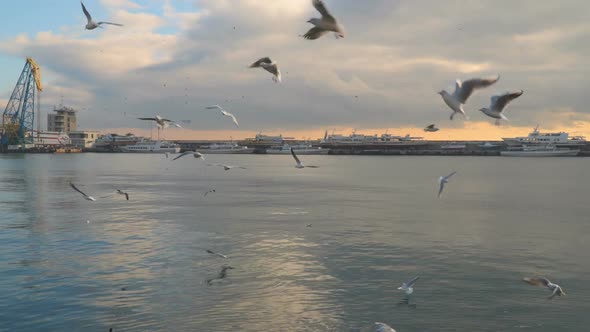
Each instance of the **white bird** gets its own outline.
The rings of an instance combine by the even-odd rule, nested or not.
[[[274,82],[279,83],[281,82],[281,73],[276,62],[275,62],[268,57],[263,57],[265,58],[261,58],[252,64],[251,63],[250,68],[262,68],[272,74],[273,74],[273,78],[272,78]]]
[[[85,199],[89,201],[96,201],[96,199],[90,196],[89,196],[77,188],[74,184],[70,182],[71,183],[69,183],[72,188],[83,196],[84,198]]]
[[[384,323],[379,322],[375,322],[375,330],[374,328],[373,332],[396,332],[395,330],[388,325]]]
[[[123,190],[116,189],[117,194],[123,195],[125,196],[127,201],[129,200],[129,194],[126,192],[121,191]]]
[[[195,151],[185,151],[178,156],[171,160],[173,161],[185,156],[192,154],[193,154],[194,158],[198,159],[205,160],[204,156],[200,153]]]
[[[206,252],[210,254],[218,256],[222,258],[227,259],[227,256],[223,254],[219,253],[206,249]]]
[[[566,294],[560,286],[551,282],[546,278],[542,277],[525,277],[522,281],[526,282],[531,285],[545,287],[552,291],[552,292],[551,296],[547,299],[552,299],[556,296],[561,296]]]
[[[439,179],[439,188],[438,197],[440,198],[441,195],[443,191],[445,184],[448,183],[449,179],[454,175],[457,173],[455,172],[453,172],[446,176],[441,176]]]
[[[301,169],[304,168],[319,168],[319,166],[307,166],[302,164],[300,160],[295,153],[292,147],[291,149],[291,153],[296,162],[295,168]]]
[[[147,121],[153,121],[161,128],[165,128],[169,127],[170,124],[174,125],[175,127],[182,128],[181,126],[174,121],[169,119],[163,118],[159,115],[155,115],[157,116],[151,118],[147,117],[139,118],[136,119]]]
[[[514,92],[508,92],[502,95],[492,96],[490,103],[490,108],[482,108],[479,110],[488,116],[496,119],[495,125],[499,125],[501,120],[509,121],[504,114],[503,111],[510,102],[515,99],[521,96],[525,92],[522,90]]]
[[[219,164],[207,164],[207,166],[218,166],[223,167],[225,171],[227,171],[236,168],[242,169],[246,169],[245,167],[229,165]]]
[[[415,283],[420,277],[418,276],[415,277],[405,282],[404,281],[400,287],[398,287],[398,290],[402,290],[405,291],[406,294],[409,295],[413,293],[413,286]]]
[[[464,82],[460,80],[456,80],[455,92],[452,95],[447,92],[448,91],[442,90],[438,92],[440,94],[444,101],[453,111],[450,117],[452,121],[455,114],[460,113],[467,117],[463,109],[463,105],[476,89],[481,89],[490,86],[495,83],[499,80],[500,76],[496,76],[498,77],[492,78],[481,79],[479,78],[471,79]]]
[[[439,128],[437,128],[436,129],[435,124],[432,124],[430,125],[425,128],[424,129],[425,132],[434,132],[439,131]]]
[[[207,109],[217,109],[225,116],[231,117],[236,127],[239,127],[239,124],[236,118],[233,114],[228,112],[220,106],[218,105],[215,105],[211,106],[205,108]]]
[[[330,31],[334,32],[336,38],[344,38],[344,29],[342,25],[338,23],[336,19],[329,13],[324,4],[322,0],[312,0],[312,4],[316,9],[322,16],[321,18],[312,18],[307,21],[315,26],[302,36],[304,38],[310,40],[314,40],[319,38]]]
[[[97,23],[93,21],[93,20],[90,14],[85,7],[85,6],[81,0],[81,5],[84,13],[88,21],[85,27],[88,30],[92,30],[98,27],[102,27],[103,23],[104,24],[119,26],[124,26],[121,24],[108,22],[102,21]]]

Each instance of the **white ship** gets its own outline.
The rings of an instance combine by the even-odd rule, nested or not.
[[[198,149],[205,154],[245,154],[252,153],[253,149],[246,146],[240,146],[236,143],[224,143],[222,144],[213,144],[208,147],[200,148],[202,149]]]
[[[143,139],[132,134],[123,135],[111,134],[107,134],[98,138],[95,143],[95,147],[100,148],[100,147],[115,146],[123,146],[132,145],[136,144]]]
[[[266,150],[266,154],[291,154],[291,149],[292,147],[296,154],[301,155],[324,155],[329,153],[329,149],[323,149],[320,147],[314,147],[310,144],[302,144],[294,145],[284,144],[283,146],[279,147],[270,148]]]
[[[180,153],[180,146],[176,144],[164,141],[143,140],[133,145],[121,146],[120,150],[124,152],[143,153]]]
[[[354,131],[351,135],[347,136],[335,134],[329,135],[326,133],[323,140],[321,140],[321,144],[350,145],[422,145],[426,145],[429,143],[421,137],[413,137],[409,135],[403,136],[397,136],[386,133],[379,136],[376,134],[372,135],[356,134]]]
[[[570,137],[568,133],[564,132],[548,133],[542,133],[538,130],[540,126],[536,126],[533,130],[527,137],[503,138],[504,142],[509,146],[528,145],[540,145],[544,146],[550,144],[557,147],[578,147],[586,144],[586,139],[582,136],[576,136]]]
[[[526,145],[521,148],[512,148],[506,151],[500,151],[501,156],[522,157],[545,157],[568,156],[577,156],[580,151],[579,149],[561,148],[556,147],[551,145],[541,146],[536,145],[530,146]]]

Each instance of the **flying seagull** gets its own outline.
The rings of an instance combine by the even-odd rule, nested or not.
[[[439,179],[439,188],[438,197],[440,198],[441,195],[443,191],[445,184],[448,183],[449,179],[454,175],[457,173],[455,172],[453,172],[446,176],[441,176]]]
[[[201,153],[194,151],[185,151],[173,159],[171,160],[173,161],[185,156],[192,154],[193,154],[194,158],[200,159],[204,160],[205,159],[203,155]]]
[[[104,24],[119,26],[123,26],[122,24],[107,22],[102,21],[97,23],[93,21],[93,20],[90,14],[85,7],[85,6],[81,0],[81,5],[84,13],[88,21],[85,27],[88,30],[92,30],[98,27],[102,27],[103,23]]]
[[[409,295],[413,293],[413,286],[415,283],[420,277],[418,276],[415,277],[405,282],[404,281],[400,287],[398,287],[398,290],[402,290],[405,291],[406,294]]]
[[[69,183],[72,189],[73,189],[82,195],[84,198],[85,199],[89,201],[96,201],[96,199],[90,196],[89,196],[77,188],[74,184],[70,182],[71,183]]]
[[[375,330],[374,328],[373,332],[396,332],[395,330],[388,325],[384,323],[379,322],[375,322]]]
[[[227,259],[227,256],[223,254],[219,253],[206,249],[206,252],[210,254],[218,256],[222,258]]]
[[[463,104],[465,104],[468,98],[472,95],[475,90],[491,86],[499,80],[500,76],[493,78],[484,78],[486,79],[477,78],[471,79],[464,82],[460,80],[456,80],[455,90],[452,95],[444,90],[438,92],[442,97],[444,101],[453,111],[450,117],[452,121],[455,114],[460,113],[467,117],[463,109]]]
[[[217,280],[221,280],[225,278],[227,274],[227,272],[226,271],[230,269],[234,269],[233,267],[229,266],[223,266],[217,276],[217,277],[209,279],[206,281],[208,285],[211,285],[213,281]]]
[[[207,164],[207,166],[218,166],[223,167],[225,171],[227,171],[236,168],[242,169],[246,169],[245,167],[229,165],[219,164]]]
[[[307,166],[303,165],[295,153],[292,147],[291,149],[291,153],[296,162],[296,164],[295,168],[301,169],[304,168],[319,168],[319,166]]]
[[[526,282],[531,285],[545,287],[552,291],[552,293],[549,297],[548,299],[552,299],[556,296],[561,296],[566,294],[560,286],[549,281],[547,278],[543,277],[525,277],[522,281]]]
[[[217,191],[214,189],[210,189],[212,190],[209,190],[202,195],[205,197],[210,193],[214,193]]]
[[[491,97],[490,108],[482,108],[479,110],[488,116],[496,119],[495,125],[499,125],[501,120],[509,121],[504,114],[503,111],[510,102],[515,99],[521,96],[525,92],[522,90],[514,92],[508,92],[502,95],[496,96]]]
[[[161,128],[165,128],[169,127],[170,124],[174,125],[175,127],[182,128],[181,126],[174,121],[169,119],[163,118],[159,115],[154,116],[156,117],[146,117],[138,118],[136,119],[147,121],[153,121]]]
[[[310,40],[314,40],[319,38],[330,31],[334,32],[336,38],[344,38],[344,30],[343,26],[339,24],[335,18],[329,13],[324,4],[322,0],[312,0],[312,4],[316,9],[322,16],[321,18],[312,18],[307,21],[315,26],[302,36],[304,38]]]
[[[432,124],[430,125],[425,128],[424,129],[425,132],[434,132],[439,131],[439,128],[437,128],[436,129],[435,124]]]
[[[126,192],[122,192],[124,191],[118,189],[116,190],[117,194],[123,195],[125,196],[127,201],[129,200],[129,194]]]
[[[272,78],[274,82],[279,83],[281,82],[281,73],[276,62],[272,61],[269,57],[263,57],[265,58],[261,58],[252,64],[251,63],[250,68],[262,68],[272,74],[273,74],[273,78]]]
[[[228,112],[218,105],[214,105],[212,106],[206,107],[206,109],[217,109],[225,116],[231,117],[236,127],[239,127],[239,124],[236,118],[233,114]]]

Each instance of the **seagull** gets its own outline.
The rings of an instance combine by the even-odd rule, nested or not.
[[[201,153],[194,151],[185,151],[178,156],[171,160],[173,161],[178,159],[187,155],[193,154],[194,158],[200,159],[204,160],[205,159],[203,155]]]
[[[549,281],[547,278],[543,277],[536,277],[528,278],[530,277],[525,277],[522,281],[526,282],[531,285],[545,287],[552,291],[552,292],[551,296],[547,299],[552,299],[556,296],[561,296],[566,294],[560,286]]]
[[[444,101],[453,111],[450,117],[451,120],[453,120],[454,115],[458,113],[462,114],[467,118],[463,109],[463,105],[476,89],[481,89],[490,86],[495,83],[499,80],[500,76],[493,78],[487,78],[483,79],[477,78],[471,79],[464,82],[460,80],[456,80],[455,90],[452,95],[447,92],[448,91],[442,90],[438,92],[442,97]]]
[[[522,90],[514,92],[508,92],[502,95],[496,96],[491,97],[490,108],[482,108],[479,110],[488,116],[496,119],[495,125],[500,125],[500,120],[504,120],[509,121],[503,113],[503,111],[506,107],[508,103],[517,98],[521,96],[525,92]]]
[[[444,187],[445,184],[448,183],[449,179],[454,175],[457,173],[455,172],[453,172],[446,176],[441,176],[439,179],[439,188],[438,197],[440,198],[441,195],[443,191]]]
[[[202,195],[205,197],[210,193],[214,193],[217,191],[214,189],[210,189],[212,190],[209,190]]]
[[[425,128],[424,129],[425,132],[435,132],[440,130],[440,129],[435,127],[435,124],[432,124],[430,125]]]
[[[89,196],[77,188],[74,184],[70,182],[71,183],[69,183],[72,188],[73,189],[81,194],[84,198],[85,199],[89,201],[96,201],[96,199],[90,196]]]
[[[118,189],[116,190],[118,194],[123,195],[125,195],[127,202],[129,199],[129,194],[126,192],[121,191],[121,190]]]
[[[231,170],[231,169],[235,168],[246,169],[245,167],[237,166],[228,165],[220,164],[207,164],[207,166],[218,166],[223,167],[225,171]]]
[[[210,254],[218,256],[222,258],[227,259],[227,256],[223,254],[211,251],[211,250],[206,249],[206,252]]]
[[[231,117],[236,127],[239,127],[239,124],[235,116],[232,114],[223,109],[221,106],[217,105],[213,105],[213,106],[206,107],[206,109],[217,109],[225,116]]]
[[[218,280],[224,279],[226,277],[227,273],[226,271],[230,269],[234,269],[233,267],[229,266],[223,266],[220,271],[217,277],[210,279],[209,279],[206,281],[208,285],[211,285],[213,281]]]
[[[168,160],[169,157],[169,152],[165,152],[165,155]]]
[[[85,7],[85,6],[81,0],[81,5],[84,13],[88,21],[85,27],[85,29],[90,30],[92,30],[98,27],[102,27],[103,23],[104,24],[119,26],[123,26],[122,24],[107,22],[97,22],[99,23],[94,22],[90,14]]]
[[[407,295],[409,295],[413,293],[413,286],[415,283],[420,277],[418,276],[415,277],[405,282],[399,287],[396,289],[400,290],[404,290]]]
[[[374,328],[373,332],[396,332],[395,330],[388,325],[384,323],[379,322],[375,322],[375,330]]]
[[[319,168],[319,166],[307,166],[303,165],[295,153],[292,147],[291,149],[291,153],[296,162],[296,164],[295,168],[302,169],[307,167],[308,168]]]
[[[281,82],[281,73],[276,62],[272,61],[269,57],[263,57],[265,58],[261,58],[252,64],[251,63],[250,68],[262,68],[272,74],[273,74],[273,78],[272,78],[274,82],[279,83]]]
[[[147,117],[139,118],[136,119],[148,121],[153,121],[161,128],[165,128],[169,127],[170,124],[173,124],[175,127],[182,128],[179,124],[176,123],[172,120],[163,118],[159,115],[154,116],[156,117],[151,118]]]
[[[312,18],[307,21],[315,26],[302,36],[304,38],[310,40],[314,40],[319,38],[330,31],[334,32],[336,38],[344,38],[344,30],[343,26],[339,24],[335,18],[329,13],[324,4],[322,0],[312,0],[312,4],[316,9],[322,16],[321,18]]]

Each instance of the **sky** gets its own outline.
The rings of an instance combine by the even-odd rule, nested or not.
[[[419,135],[431,139],[497,139],[511,135],[525,135],[538,123],[544,131],[563,130],[573,134],[590,136],[590,111],[587,106],[587,87],[590,80],[590,23],[587,19],[590,1],[568,0],[558,2],[491,0],[421,0],[407,1],[385,0],[323,0],[329,10],[346,28],[345,38],[337,39],[330,34],[311,42],[300,37],[312,26],[306,20],[319,15],[308,0],[86,0],[85,5],[95,19],[123,23],[124,27],[109,26],[91,31],[84,30],[86,21],[78,1],[21,0],[12,2],[5,8],[0,38],[0,105],[5,106],[27,57],[32,56],[41,66],[44,88],[41,99],[42,118],[61,102],[78,110],[78,128],[110,132],[146,134],[150,125],[136,119],[158,114],[177,121],[190,120],[185,129],[166,129],[166,137],[173,139],[217,139],[250,137],[259,132],[289,136],[318,138],[325,130],[341,133],[383,133]],[[458,116],[450,122],[450,111],[436,92],[445,89],[452,93],[455,80],[497,75],[502,77],[494,86],[474,93],[465,106],[469,121]],[[505,112],[510,121],[498,127],[478,109],[489,106],[491,95],[523,89],[524,95],[510,104]],[[284,83],[275,84],[268,73],[260,69],[248,69],[249,63],[268,55],[280,65]],[[205,107],[217,103],[237,116],[241,128],[235,128],[231,120]],[[432,122],[442,129],[436,133],[424,133],[422,128]]]

